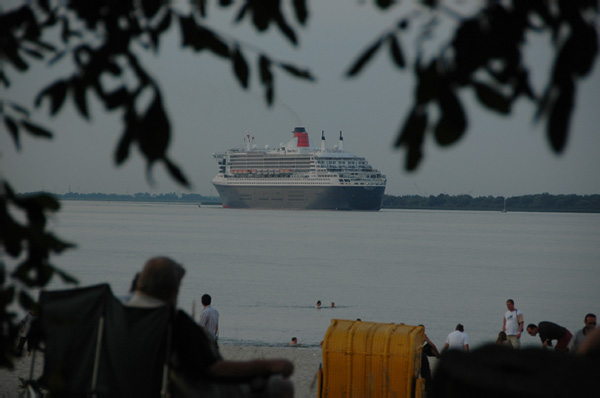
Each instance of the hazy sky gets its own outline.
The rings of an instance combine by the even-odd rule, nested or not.
[[[382,51],[357,79],[345,79],[343,75],[355,58],[377,36],[410,11],[406,1],[392,13],[381,13],[372,6],[340,0],[310,2],[310,16],[306,29],[296,26],[300,44],[294,49],[272,26],[267,34],[258,35],[246,24],[232,25],[233,13],[212,11],[208,23],[219,31],[266,51],[273,57],[309,68],[318,79],[316,83],[306,83],[276,71],[276,102],[271,109],[265,105],[253,53],[246,53],[251,69],[251,88],[244,92],[232,75],[230,64],[204,53],[196,54],[180,48],[179,28],[173,24],[157,55],[144,54],[144,62],[160,85],[172,125],[174,139],[168,153],[184,171],[193,184],[192,192],[207,195],[217,195],[210,181],[218,169],[211,153],[242,145],[246,132],[254,136],[259,147],[290,141],[294,126],[304,126],[317,144],[324,129],[329,148],[336,144],[339,131],[343,129],[345,149],[363,157],[389,177],[386,192],[392,195],[469,194],[473,196],[510,196],[548,192],[552,194],[600,194],[599,159],[597,153],[600,148],[600,68],[597,64],[592,75],[580,83],[566,152],[560,156],[553,155],[546,140],[543,124],[533,125],[534,107],[524,99],[519,101],[510,119],[494,115],[475,104],[471,91],[460,92],[468,113],[470,129],[458,144],[441,150],[428,135],[424,161],[416,172],[404,172],[404,152],[393,151],[392,144],[412,102],[414,80],[411,70],[400,71],[392,66],[388,51]],[[115,145],[121,133],[120,114],[114,112],[107,115],[98,104],[91,106],[92,122],[86,122],[75,113],[70,100],[58,117],[47,119],[48,103],[44,103],[35,120],[47,123],[55,133],[55,140],[47,141],[22,136],[22,150],[18,154],[3,124],[0,136],[0,170],[19,193],[45,189],[53,192],[154,193],[186,192],[167,177],[161,165],[154,168],[155,186],[150,186],[145,177],[145,164],[137,152],[120,169],[113,165],[112,159]],[[58,73],[71,73],[65,68],[56,72],[46,67],[38,67],[14,81],[11,89],[1,95],[30,105],[35,93]],[[527,61],[533,67],[534,83],[538,91],[546,81],[550,65],[547,39],[532,37],[528,41]],[[409,60],[414,60],[415,35],[407,34],[400,38]]]

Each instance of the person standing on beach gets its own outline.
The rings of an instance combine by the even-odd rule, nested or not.
[[[201,301],[203,308],[200,314],[199,324],[217,341],[218,337],[218,325],[219,315],[218,311],[211,306],[212,299],[210,295],[205,294],[201,297]]]
[[[19,340],[17,346],[17,350],[21,356],[26,341],[27,343],[27,349],[28,355],[31,355],[32,349],[32,344],[29,339],[29,335],[32,323],[36,318],[32,309],[19,323]]]
[[[432,357],[439,358],[440,354],[437,348],[434,343],[433,343],[424,332],[424,342],[422,350],[421,359],[421,374],[425,381],[425,391],[428,392],[431,390],[432,376],[430,365],[428,357]]]
[[[172,376],[170,389],[180,393],[173,396],[213,396],[224,397],[228,396],[243,397],[293,397],[293,386],[289,378],[295,366],[289,361],[284,359],[260,359],[241,361],[224,360],[216,349],[213,338],[187,314],[181,310],[175,312],[172,330],[170,367]],[[180,285],[186,270],[179,264],[167,257],[154,257],[147,261],[139,277],[134,294],[126,304],[133,307],[151,308],[166,305],[176,305]]]
[[[468,335],[464,332],[464,328],[462,324],[458,324],[453,332],[448,335],[444,346],[442,350],[442,354],[449,349],[462,350],[460,351],[469,352],[469,339]]]
[[[584,321],[585,325],[583,329],[579,330],[569,344],[569,352],[577,353],[580,345],[591,332],[595,329],[597,321],[596,315],[590,313],[585,316]]]
[[[516,349],[520,348],[520,339],[524,326],[524,321],[522,312],[514,307],[514,300],[508,299],[506,303],[508,311],[504,314],[502,330],[506,333],[508,341],[511,346]]]
[[[571,332],[566,328],[551,322],[545,321],[539,323],[539,326],[534,324],[528,324],[527,329],[528,335],[535,336],[539,333],[543,348],[546,349],[552,345],[552,340],[558,340],[554,351],[569,353],[568,345],[572,337]]]

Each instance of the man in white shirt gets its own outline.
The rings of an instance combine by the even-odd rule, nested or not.
[[[211,306],[212,299],[210,295],[204,294],[201,299],[202,304],[204,308],[202,310],[200,314],[200,318],[199,323],[216,341],[218,337],[218,325],[219,315],[218,311]]]
[[[469,340],[468,335],[464,332],[464,328],[462,324],[458,324],[453,332],[450,333],[447,338],[444,346],[441,353],[443,353],[449,349],[453,349],[460,350],[465,352],[469,352]]]
[[[513,348],[520,348],[520,339],[524,326],[524,320],[522,312],[514,307],[514,300],[508,298],[506,305],[508,310],[505,314],[503,320],[503,325],[502,330],[506,333],[508,341]]]

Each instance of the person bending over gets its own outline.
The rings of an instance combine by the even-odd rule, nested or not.
[[[558,340],[554,351],[568,352],[568,344],[572,337],[572,335],[569,330],[561,326],[551,322],[544,321],[539,323],[539,326],[534,324],[528,324],[527,329],[528,335],[535,336],[539,333],[543,348],[546,349],[552,346],[552,340]]]

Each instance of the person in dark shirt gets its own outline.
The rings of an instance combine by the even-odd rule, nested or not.
[[[421,375],[425,380],[425,391],[427,392],[431,390],[432,374],[428,357],[432,357],[439,358],[440,354],[437,348],[434,343],[430,340],[426,334],[424,334],[424,342],[422,350],[421,361]]]
[[[194,397],[198,396],[207,397],[211,396],[220,397],[293,397],[293,386],[289,378],[293,371],[293,363],[284,359],[258,359],[243,361],[235,361],[223,359],[217,349],[214,339],[185,312],[178,310],[175,315],[171,341],[171,387],[175,396]],[[125,305],[134,307],[149,308],[165,305],[176,305],[180,284],[185,272],[184,267],[167,257],[155,257],[147,261],[136,282],[135,292]]]
[[[568,352],[568,344],[572,337],[571,332],[565,328],[552,322],[544,321],[539,323],[539,326],[534,324],[528,324],[527,329],[528,335],[535,336],[539,333],[543,348],[545,349],[552,346],[552,340],[557,340],[555,351]]]

